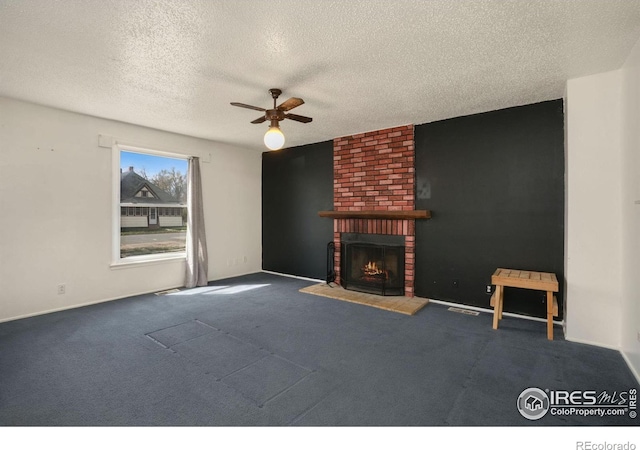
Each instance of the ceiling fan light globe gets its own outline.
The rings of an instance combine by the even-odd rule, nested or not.
[[[278,127],[270,127],[264,136],[264,142],[265,146],[271,150],[277,150],[281,149],[284,145],[285,141],[285,136]]]

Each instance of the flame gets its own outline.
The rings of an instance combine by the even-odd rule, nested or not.
[[[378,268],[376,263],[370,261],[363,267],[363,271],[365,275],[370,276],[379,275],[384,273],[384,271]]]

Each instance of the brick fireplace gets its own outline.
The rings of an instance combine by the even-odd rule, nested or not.
[[[336,273],[336,281],[341,284],[340,270],[341,264],[341,243],[344,234],[391,235],[404,236],[405,255],[404,296],[414,297],[415,229],[415,218],[429,218],[429,211],[415,211],[415,169],[414,128],[412,124],[397,127],[342,137],[334,140],[334,211],[320,212],[321,216],[334,218],[334,242],[335,246],[334,265]]]

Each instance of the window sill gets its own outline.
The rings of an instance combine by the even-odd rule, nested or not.
[[[145,256],[135,256],[121,259],[118,261],[110,264],[110,268],[114,270],[134,267],[138,267],[168,263],[172,263],[184,261],[186,260],[186,255],[185,251],[180,253]]]

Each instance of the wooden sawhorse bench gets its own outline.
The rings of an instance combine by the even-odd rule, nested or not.
[[[553,341],[553,317],[558,316],[558,305],[557,300],[553,293],[558,291],[558,283],[556,275],[552,273],[539,272],[498,268],[491,277],[491,283],[497,287],[491,298],[491,304],[494,308],[493,329],[497,329],[499,321],[502,317],[504,297],[504,287],[511,287],[536,290],[546,291],[547,319],[547,338]]]

